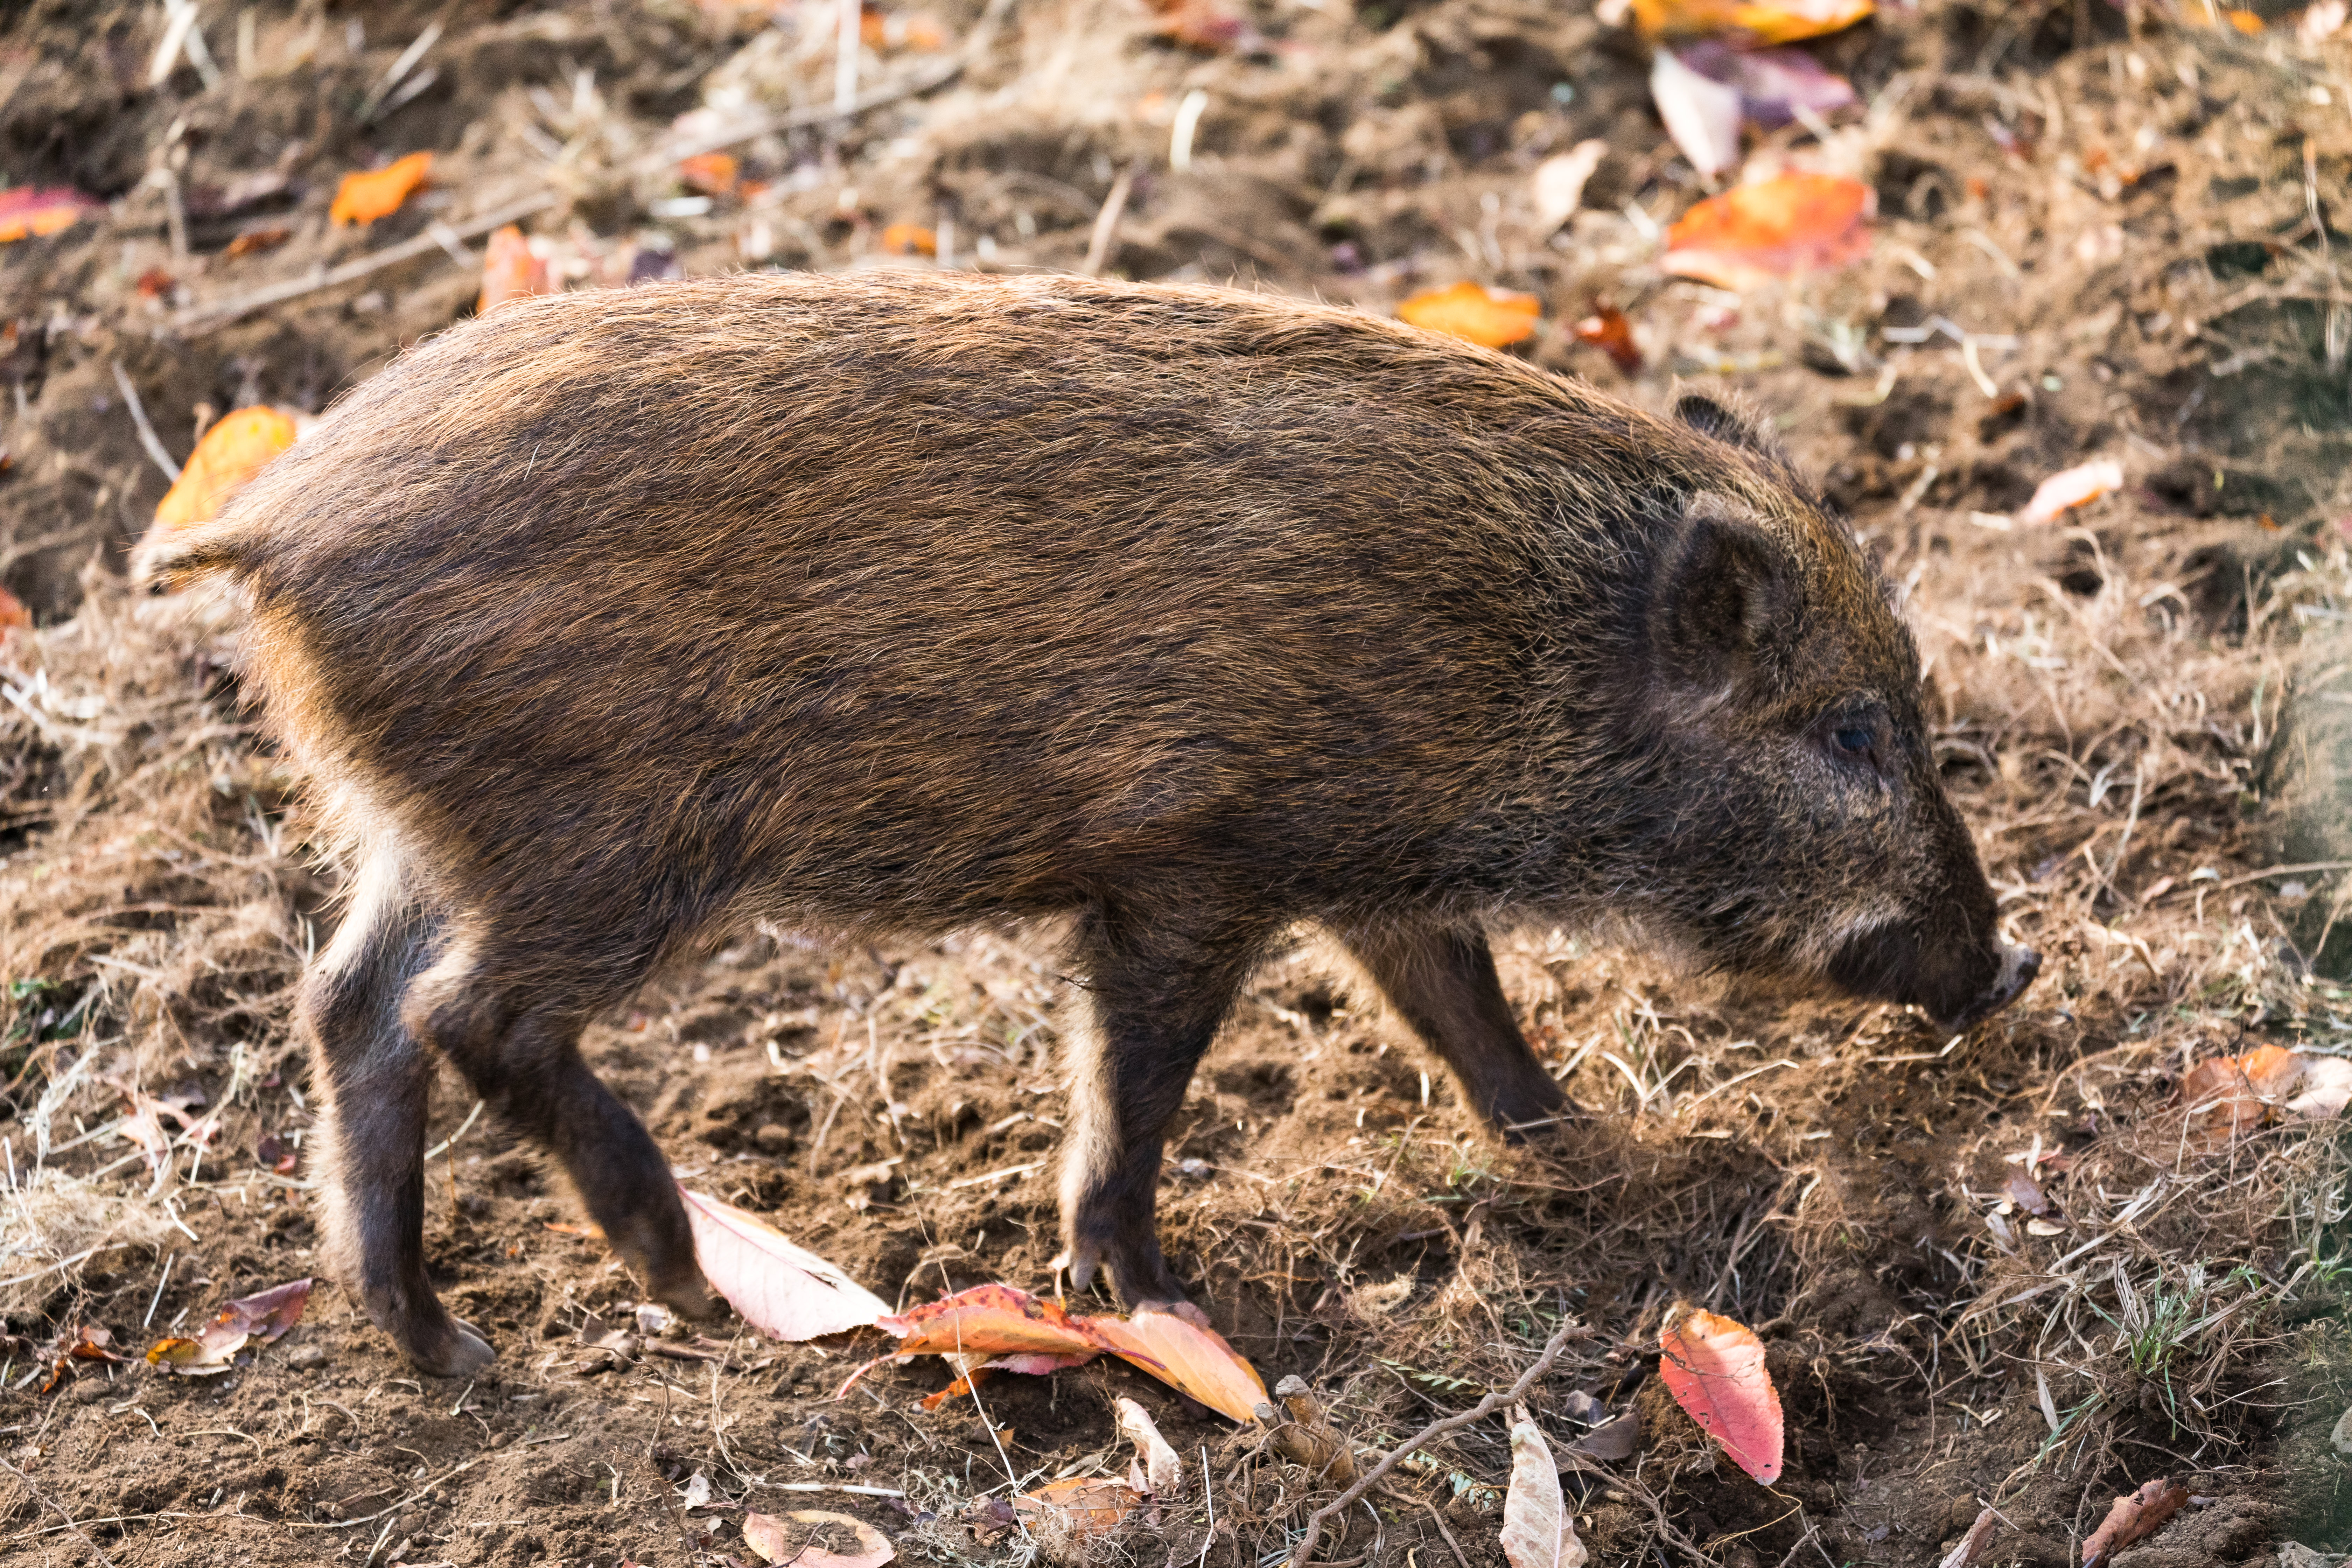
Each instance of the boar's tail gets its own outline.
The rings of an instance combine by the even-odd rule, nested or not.
[[[196,579],[222,572],[235,571],[245,560],[253,542],[252,521],[233,508],[226,516],[152,532],[134,548],[130,562],[132,583],[148,593],[168,593],[189,585]]]

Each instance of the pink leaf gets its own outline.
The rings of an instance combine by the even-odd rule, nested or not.
[[[798,1247],[755,1216],[733,1205],[679,1188],[693,1232],[698,1258],[709,1282],[748,1322],[781,1340],[803,1341],[872,1324],[887,1313],[887,1306],[832,1263]]]
[[[1777,129],[1798,118],[1800,112],[1823,117],[1854,104],[1857,96],[1847,79],[1825,69],[1809,54],[1798,48],[1735,49],[1716,39],[1700,39],[1675,51],[1681,63],[1714,81],[1738,90],[1743,117],[1761,130]]]
[[[1660,1373],[1678,1405],[1721,1444],[1727,1455],[1748,1475],[1768,1487],[1779,1479],[1782,1468],[1784,1428],[1780,1399],[1767,1370],[1765,1350],[1751,1330],[1735,1321],[1703,1310],[1694,1310],[1662,1334]]]
[[[1739,161],[1742,101],[1739,89],[1710,79],[1684,61],[1675,50],[1661,47],[1654,58],[1650,84],[1654,102],[1672,139],[1701,176],[1710,179]]]

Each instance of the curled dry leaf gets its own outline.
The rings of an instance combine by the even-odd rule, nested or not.
[[[1767,1370],[1764,1348],[1751,1330],[1735,1321],[1704,1310],[1694,1310],[1669,1325],[1661,1339],[1660,1374],[1677,1404],[1714,1437],[1743,1471],[1768,1487],[1779,1479],[1782,1466],[1784,1429],[1780,1399]]]
[[[2287,1100],[2287,1109],[2292,1114],[2309,1119],[2327,1119],[2340,1115],[2352,1100],[2352,1060],[2335,1057],[2307,1057],[2294,1096]]]
[[[434,155],[429,151],[406,155],[377,170],[352,173],[344,176],[331,206],[330,216],[333,224],[366,226],[397,212],[428,177]]]
[[[1580,1568],[1589,1555],[1575,1532],[1573,1517],[1564,1504],[1556,1464],[1544,1436],[1525,1405],[1512,1408],[1509,1432],[1512,1463],[1499,1540],[1511,1568]]]
[[[1660,47],[1654,56],[1649,85],[1654,103],[1671,138],[1699,174],[1712,184],[1715,176],[1739,162],[1743,114],[1740,89],[1695,69],[1672,48]]]
[[[780,1340],[803,1341],[876,1323],[887,1314],[888,1306],[829,1261],[795,1245],[756,1215],[716,1199],[679,1187],[694,1237],[697,1257],[709,1283],[748,1322]]]
[[[273,407],[256,406],[235,410],[208,427],[157,509],[153,524],[160,530],[211,520],[232,493],[292,444],[299,435],[295,419]]]
[[[1570,331],[1577,340],[1599,348],[1627,374],[1636,374],[1642,368],[1643,355],[1633,335],[1631,321],[1623,311],[1613,307],[1600,307],[1594,314],[1577,321]]]
[[[1181,1492],[1182,1470],[1181,1458],[1159,1431],[1149,1414],[1137,1401],[1122,1396],[1114,1401],[1118,1430],[1137,1447],[1149,1491],[1160,1498],[1172,1498]]]
[[[1938,1568],[1971,1568],[1990,1542],[2000,1521],[2000,1517],[1990,1506],[1981,1510],[1958,1544],[1939,1562]]]
[[[0,192],[0,244],[35,237],[46,237],[61,231],[91,214],[103,210],[104,203],[71,188],[22,186]]]
[[[2194,1065],[2182,1079],[2182,1097],[2189,1109],[2191,1143],[2209,1152],[2225,1146],[2232,1137],[2252,1131],[2284,1112],[2300,1117],[2324,1119],[2340,1114],[2352,1096],[2352,1063],[2342,1058],[2305,1054],[2268,1044],[2240,1056],[2213,1058]]]
[[[1125,1482],[1097,1478],[1072,1478],[1054,1482],[1013,1500],[1017,1514],[1037,1522],[1049,1522],[1067,1533],[1082,1537],[1103,1534],[1113,1529],[1141,1501],[1139,1495]]]
[[[1696,204],[1668,232],[1664,270],[1738,291],[1807,270],[1847,264],[1866,255],[1871,244],[1869,216],[1874,193],[1864,182],[1835,174],[1791,174],[1742,185]]]
[[[2102,1524],[2083,1545],[2082,1568],[2101,1568],[2115,1553],[2153,1533],[2188,1501],[2189,1494],[2186,1487],[2160,1478],[2145,1483],[2128,1497],[2117,1497]]]
[[[820,1510],[793,1510],[776,1517],[754,1511],[747,1514],[741,1526],[746,1545],[770,1564],[791,1563],[793,1568],[878,1568],[895,1559],[895,1550],[877,1529],[851,1516]]]
[[[1566,153],[1549,157],[1538,165],[1531,182],[1531,193],[1538,231],[1547,236],[1568,221],[1580,206],[1582,192],[1607,151],[1607,142],[1598,138],[1583,141]]]
[[[214,1375],[229,1370],[236,1353],[251,1343],[273,1343],[299,1321],[313,1284],[308,1277],[229,1301],[193,1338],[173,1337],[157,1342],[146,1353],[147,1363],[187,1375]]]
[[[2021,1169],[2009,1173],[2002,1189],[2004,1195],[2030,1215],[2046,1215],[2053,1212],[2053,1205],[2044,1192],[2030,1174]]]
[[[537,254],[519,226],[510,224],[493,232],[488,244],[477,310],[478,316],[510,300],[551,292],[553,287],[545,259]]]
[[[979,1286],[901,1314],[879,1316],[877,1325],[901,1338],[900,1353],[986,1352],[1016,1356],[1085,1357],[1106,1352],[1118,1355],[1237,1422],[1248,1419],[1266,1393],[1255,1370],[1217,1334],[1168,1312],[1144,1311],[1129,1320],[1113,1316],[1075,1317],[1059,1305],[1003,1284]]]
[[[2122,488],[2124,477],[2120,464],[2113,459],[2100,459],[2053,474],[2042,481],[2019,516],[2019,521],[2028,524],[2048,523],[2068,510],[2080,506]]]
[[[1741,118],[1763,130],[1779,129],[1806,113],[1824,117],[1858,101],[1851,82],[1823,68],[1809,53],[1794,48],[1738,49],[1717,38],[1702,38],[1672,51],[1684,66],[1704,77],[1738,91]]]
[[[1426,291],[1411,297],[1397,306],[1396,316],[1412,326],[1465,339],[1487,347],[1501,347],[1522,341],[1535,332],[1540,314],[1540,302],[1534,295],[1487,289],[1475,282],[1465,280],[1445,289]]]
[[[1632,0],[1633,17],[1643,35],[1654,38],[1734,35],[1764,44],[1787,43],[1841,30],[1870,16],[1875,8],[1873,0]]]

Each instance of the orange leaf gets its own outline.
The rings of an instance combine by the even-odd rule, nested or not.
[[[2188,1489],[2164,1479],[2146,1482],[2129,1497],[2117,1497],[2102,1524],[2083,1545],[2082,1568],[2100,1568],[2114,1553],[2152,1533],[2189,1500]]]
[[[986,1353],[1012,1355],[1084,1356],[1108,1351],[1236,1421],[1247,1421],[1267,1394],[1257,1373],[1216,1333],[1168,1312],[1146,1311],[1129,1320],[1112,1315],[1075,1317],[1059,1305],[1003,1284],[986,1284],[877,1321],[883,1330],[901,1337],[901,1353]],[[1044,1370],[1035,1363],[1018,1370]]]
[[[26,186],[0,192],[0,243],[55,234],[79,222],[85,215],[103,209],[104,204],[71,188]]]
[[[1661,1375],[1678,1405],[1717,1440],[1736,1464],[1759,1482],[1769,1486],[1780,1478],[1782,1463],[1784,1431],[1780,1399],[1767,1370],[1764,1347],[1750,1330],[1735,1321],[1703,1310],[1695,1310],[1667,1329],[1661,1338]]]
[[[1098,1478],[1072,1478],[1054,1482],[1014,1500],[1015,1511],[1034,1518],[1050,1518],[1070,1532],[1083,1536],[1105,1533],[1114,1528],[1140,1500],[1139,1494],[1124,1482]]]
[[[18,599],[4,588],[0,588],[0,637],[18,628],[28,630],[34,626],[30,610]]]
[[[367,225],[397,212],[411,195],[425,183],[434,156],[429,151],[409,154],[380,169],[344,175],[331,207],[330,219],[336,224]]]
[[[1256,1371],[1214,1331],[1166,1311],[1141,1311],[1128,1319],[1108,1316],[1080,1320],[1102,1346],[1235,1422],[1252,1421],[1256,1405],[1268,1402],[1267,1392]]]
[[[257,405],[232,412],[209,427],[155,511],[154,525],[160,530],[211,520],[233,492],[292,444],[298,435],[295,420],[275,408]]]
[[[1596,313],[1575,323],[1570,331],[1576,339],[1600,348],[1623,371],[1629,374],[1638,372],[1642,364],[1642,354],[1633,337],[1630,321],[1622,310],[1609,307],[1601,307]]]
[[[1820,36],[1844,28],[1874,14],[1874,0],[1779,0],[1775,3],[1752,3],[1748,0],[1632,0],[1636,26],[1647,37],[1686,37],[1739,33],[1751,41],[1778,44]]]
[[[901,1353],[1039,1352],[1053,1354],[1091,1353],[1108,1348],[1086,1331],[1086,1320],[1075,1319],[1057,1304],[1005,1285],[987,1283],[899,1314],[874,1320],[885,1331],[901,1337]]]
[[[895,1559],[895,1551],[877,1529],[851,1516],[820,1510],[793,1510],[778,1518],[755,1511],[747,1514],[741,1526],[746,1544],[767,1563],[791,1563],[795,1568],[878,1568]],[[846,1531],[850,1551],[835,1552],[817,1544],[828,1536],[839,1542]]]
[[[271,248],[285,242],[290,237],[290,229],[281,226],[259,226],[241,231],[232,240],[226,252],[228,257],[236,258]]]
[[[933,229],[920,226],[902,223],[887,226],[878,239],[882,249],[887,254],[934,257],[937,253],[937,239]]]
[[[150,1366],[167,1367],[186,1375],[212,1375],[230,1371],[235,1353],[255,1341],[267,1344],[278,1339],[299,1320],[313,1282],[306,1278],[227,1302],[194,1338],[175,1337],[163,1339],[149,1348],[145,1358]]]
[[[2191,1126],[2203,1133],[2203,1145],[2208,1152],[2226,1144],[2232,1136],[2249,1131],[2269,1120],[2303,1075],[2305,1059],[2276,1045],[2265,1045],[2243,1055],[2207,1059],[2193,1066],[2182,1079],[2181,1096],[2191,1110]]]
[[[1862,182],[1835,174],[1791,174],[1740,186],[1696,205],[1669,229],[1664,270],[1738,291],[1808,269],[1843,265],[1866,255],[1870,246],[1869,212],[1874,193]]]
[[[2253,35],[2263,32],[2266,24],[2260,14],[2246,9],[2232,9],[2225,13],[2226,19],[2232,27],[2243,34]]]
[[[512,300],[547,293],[552,290],[545,260],[535,254],[518,226],[509,225],[496,231],[488,241],[477,310],[478,316]]]
[[[679,179],[690,188],[711,196],[723,196],[734,193],[739,182],[739,164],[735,156],[723,153],[708,153],[686,158],[678,166]]]
[[[1489,289],[1466,279],[1446,289],[1425,291],[1407,299],[1397,307],[1397,318],[1424,330],[1453,335],[1484,346],[1499,347],[1520,342],[1535,332],[1541,307],[1536,296]]]
[[[697,1258],[709,1283],[751,1324],[781,1340],[803,1341],[875,1323],[887,1310],[886,1305],[831,1262],[792,1243],[779,1232],[746,1211],[679,1187],[694,1237]]]

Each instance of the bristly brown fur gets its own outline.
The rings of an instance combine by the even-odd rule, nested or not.
[[[1233,998],[1277,933],[1299,919],[1330,927],[1497,1127],[1552,1120],[1561,1101],[1518,1033],[1482,931],[1488,918],[1627,916],[1719,969],[1818,974],[1964,1022],[2021,990],[2033,960],[2000,944],[1973,844],[1943,795],[1918,710],[1918,658],[1857,544],[1740,413],[1696,395],[1669,422],[1512,360],[1357,313],[1223,292],[1073,279],[760,276],[522,302],[419,347],[359,390],[226,512],[149,553],[151,577],[228,569],[251,596],[250,678],[370,886],[306,986],[303,1012],[336,1112],[346,1252],[369,1310],[423,1365],[458,1371],[490,1352],[430,1299],[417,1239],[425,1044],[562,1159],[599,1223],[657,1294],[690,1310],[706,1300],[664,1161],[642,1128],[580,1062],[577,1030],[681,944],[753,919],[824,933],[920,931],[1066,911],[1095,1014],[1066,1155],[1064,1221],[1080,1280],[1105,1261],[1129,1301],[1179,1299],[1152,1230],[1162,1130]]]

